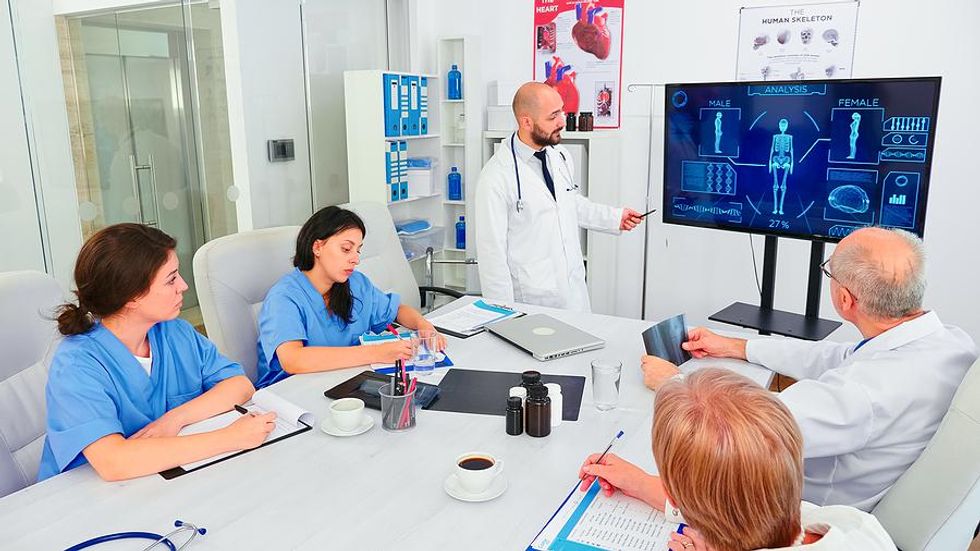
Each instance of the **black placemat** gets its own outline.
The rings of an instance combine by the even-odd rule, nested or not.
[[[496,415],[504,416],[509,389],[521,384],[521,373],[471,370],[455,368],[450,368],[438,386],[440,390],[439,399],[430,406],[429,410]],[[578,421],[585,379],[581,376],[551,375],[541,374],[542,383],[557,383],[562,387],[563,405],[562,418],[566,421]]]

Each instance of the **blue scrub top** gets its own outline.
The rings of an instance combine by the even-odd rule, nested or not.
[[[359,337],[369,332],[381,332],[395,319],[401,298],[395,293],[384,293],[374,286],[366,275],[356,271],[349,277],[350,289],[353,299],[352,320],[349,326],[340,318],[327,310],[324,300],[310,281],[299,269],[295,269],[279,280],[269,291],[264,301],[259,317],[259,338],[257,350],[259,380],[255,387],[262,388],[286,378],[289,374],[283,371],[275,350],[284,342],[301,341],[304,346],[344,347],[359,344]]]
[[[245,374],[240,365],[221,355],[213,343],[201,335],[187,321],[177,319],[158,323],[149,330],[148,337],[152,358],[151,370],[149,376],[135,357],[115,335],[100,323],[85,333],[66,337],[59,346],[52,361],[46,389],[47,415],[47,430],[38,477],[40,481],[88,462],[81,450],[102,437],[117,433],[129,437],[165,413],[202,394],[224,379]]]

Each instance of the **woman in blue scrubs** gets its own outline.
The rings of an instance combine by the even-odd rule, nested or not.
[[[403,340],[377,345],[359,346],[359,337],[369,332],[381,333],[392,321],[411,329],[435,329],[416,309],[400,303],[398,294],[382,292],[363,274],[355,270],[360,261],[360,251],[366,231],[363,221],[354,212],[330,205],[315,213],[304,225],[298,234],[293,271],[282,277],[268,292],[259,316],[258,369],[259,373],[258,388],[272,384],[293,374],[325,371],[375,363],[394,363],[397,359],[410,360],[413,351],[409,340]],[[440,348],[445,348],[445,339],[439,336]]]
[[[259,446],[274,426],[274,414],[243,416],[224,429],[187,436],[177,436],[182,427],[227,411],[250,398],[255,389],[238,364],[220,355],[214,344],[196,332],[190,324],[177,318],[187,286],[178,272],[175,240],[158,229],[128,223],[109,226],[96,233],[82,246],[74,272],[78,302],[62,305],[58,318],[59,331],[66,336],[54,354],[46,390],[47,431],[39,474],[40,481],[88,462],[104,480],[121,480],[147,475],[223,453]]]

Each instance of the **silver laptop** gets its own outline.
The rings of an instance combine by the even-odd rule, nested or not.
[[[602,348],[605,344],[604,340],[544,314],[532,314],[487,325],[487,330],[530,354],[539,361],[546,361],[586,351]]]

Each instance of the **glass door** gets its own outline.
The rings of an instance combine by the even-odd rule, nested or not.
[[[207,239],[236,231],[233,197],[225,191],[232,183],[226,106],[219,100],[224,94],[224,78],[220,47],[220,22],[215,3],[184,3],[146,8],[118,9],[109,13],[68,16],[59,21],[64,72],[83,237],[87,237],[100,228],[120,222],[138,222],[161,229],[176,239],[182,274],[191,288],[184,298],[185,310],[197,306],[192,270],[192,256]],[[205,163],[205,148],[200,135],[212,138]],[[206,64],[205,71],[195,64],[199,58]],[[202,97],[213,101],[205,106],[199,105]]]

